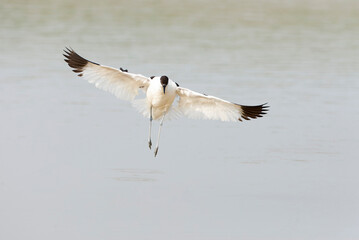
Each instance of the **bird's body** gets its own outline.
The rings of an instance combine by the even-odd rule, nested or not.
[[[237,104],[212,96],[195,92],[191,90],[181,87],[166,76],[155,77],[155,76],[149,78],[139,74],[130,73],[122,68],[118,69],[101,65],[84,59],[71,49],[66,48],[64,55],[68,64],[78,76],[82,77],[100,89],[110,92],[119,98],[126,100],[132,101],[137,109],[146,116],[150,118],[149,135],[148,141],[150,149],[152,145],[151,136],[152,120],[160,119],[160,125],[155,153],[157,156],[161,129],[165,116],[173,112],[184,115],[191,118],[195,118],[228,121],[242,121],[242,119],[248,120],[263,116],[266,112],[268,106],[264,104],[255,106],[246,106]],[[135,100],[140,88],[146,93],[146,98],[141,100]],[[179,97],[178,104],[174,106],[175,97]]]
[[[171,80],[169,79],[168,83],[165,89],[165,94],[163,91],[163,87],[160,80],[160,77],[154,77],[151,81],[146,93],[147,105],[148,111],[152,106],[152,116],[154,120],[156,120],[163,116],[163,113],[168,111],[171,107],[174,101],[177,94],[176,92],[177,88],[176,84]]]

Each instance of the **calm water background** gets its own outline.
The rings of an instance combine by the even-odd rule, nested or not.
[[[359,239],[359,130],[359,1],[353,0],[192,1],[30,1],[1,0],[0,15],[0,239],[188,239],[192,240],[239,239]],[[228,123],[182,119],[165,122],[159,156],[155,159],[147,147],[148,120],[139,115],[129,104],[95,88],[73,74],[63,60],[62,49],[69,45],[88,59],[107,65],[127,68],[131,71],[149,76],[166,74],[182,86],[247,105],[268,102],[271,107],[268,115],[262,119],[239,123]]]

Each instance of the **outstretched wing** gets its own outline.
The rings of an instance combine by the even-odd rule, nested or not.
[[[103,66],[99,64],[89,61],[85,59],[79,55],[72,49],[66,48],[64,56],[65,60],[75,73],[78,73],[78,76],[85,78],[89,82],[93,84],[98,88],[109,92],[113,94],[117,97],[126,100],[133,100],[138,94],[139,88],[142,88],[146,92],[150,82],[150,79],[142,75],[129,73],[125,70],[121,69],[116,69],[111,67]]]
[[[246,106],[233,103],[227,101],[213,96],[209,96],[195,92],[191,90],[185,88],[177,87],[177,93],[180,98],[178,104],[180,111],[186,116],[190,118],[201,119],[219,120],[226,121],[242,121],[242,119],[248,120],[258,118],[256,117],[261,117],[266,113],[268,106],[265,104],[254,106]]]

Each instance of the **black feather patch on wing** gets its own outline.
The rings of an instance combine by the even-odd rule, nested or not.
[[[269,107],[266,102],[265,104],[254,106],[248,106],[236,104],[240,106],[242,110],[241,117],[246,120],[255,119],[258,117],[263,117],[263,115],[267,113]],[[241,121],[242,121],[240,117],[238,120]]]
[[[70,67],[73,68],[73,72],[78,73],[79,73],[78,76],[82,76],[83,69],[89,62],[94,64],[99,65],[99,64],[89,61],[86,59],[85,59],[79,55],[73,50],[68,48],[67,48],[63,51],[66,53],[62,55],[65,57],[64,61],[67,62]]]

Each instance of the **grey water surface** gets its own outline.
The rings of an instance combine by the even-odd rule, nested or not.
[[[189,1],[139,1],[1,0],[0,19],[0,240],[59,239],[189,240],[286,239],[340,240],[359,239],[359,107],[359,2],[355,0],[335,0]],[[147,75],[166,75],[184,87],[246,105],[269,103],[270,112],[261,119],[235,123],[182,119],[164,122],[158,158],[154,158],[147,145],[148,121],[135,111],[130,104],[96,88],[74,74],[63,60],[62,51],[68,45],[88,59],[109,66],[127,68],[131,72]]]

